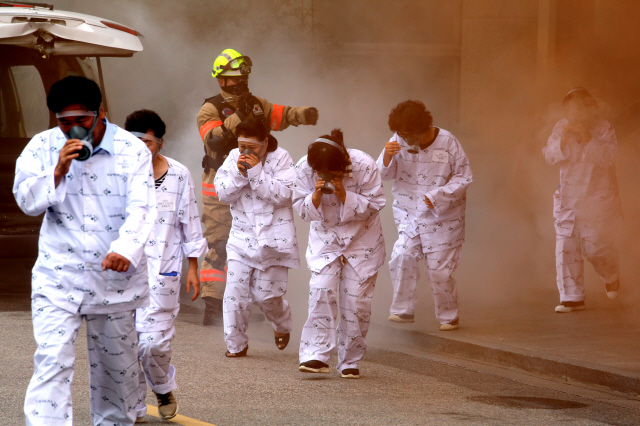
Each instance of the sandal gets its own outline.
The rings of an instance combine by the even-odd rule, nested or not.
[[[287,346],[289,342],[290,338],[290,333],[287,333],[281,336],[278,336],[276,332],[274,330],[275,338],[275,343],[279,350],[284,350]]]
[[[235,353],[231,353],[228,349],[225,354],[226,358],[244,357],[247,355],[248,348],[248,344],[241,352]]]

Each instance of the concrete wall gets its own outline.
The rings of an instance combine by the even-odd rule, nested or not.
[[[496,121],[508,117],[529,115],[532,111],[528,97],[533,93],[536,67],[536,34],[538,1],[534,0],[465,0],[463,4],[462,17],[461,75],[460,90],[460,121],[463,131],[475,133],[489,131],[497,125]],[[509,119],[500,124],[509,126]]]

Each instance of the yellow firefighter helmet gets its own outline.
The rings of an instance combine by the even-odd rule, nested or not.
[[[225,49],[215,60],[213,66],[212,75],[215,79],[233,76],[244,76],[251,73],[252,60],[247,56],[244,56],[232,49]]]

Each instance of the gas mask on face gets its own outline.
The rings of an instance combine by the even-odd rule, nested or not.
[[[405,137],[403,137],[408,146],[407,151],[410,154],[418,154],[419,152],[419,147],[418,147],[421,136],[420,134],[418,135],[413,135]]]
[[[254,144],[258,144],[261,142],[254,140],[256,139],[251,139],[244,137],[238,137],[238,141],[241,142],[245,142]],[[250,149],[247,148],[242,151],[242,154],[248,156],[253,154],[259,158],[261,157],[256,153]],[[246,170],[248,170],[252,168],[252,167],[249,163],[242,161],[241,160],[240,165],[244,166]],[[262,152],[262,147],[258,150]],[[263,140],[262,145],[266,144]]]
[[[68,134],[63,132],[67,140],[72,139],[78,139],[82,142],[83,146],[79,151],[75,151],[80,155],[75,159],[78,161],[86,161],[93,155],[93,134],[99,118],[98,116],[98,112],[94,111],[65,111],[56,114],[57,119],[74,116],[76,117],[81,116],[90,116],[94,118],[90,129],[80,126],[75,126],[71,127]]]
[[[338,175],[336,173],[327,171],[321,172],[316,171],[317,175],[325,182],[321,190],[324,194],[333,194],[336,189],[331,181]],[[345,149],[339,144],[329,139],[323,138],[317,138],[314,143],[322,143],[330,145],[337,149],[344,155],[348,158],[348,155]],[[345,171],[348,176],[351,176],[351,165],[349,165]],[[308,150],[309,150],[313,144],[310,144]]]
[[[334,185],[333,185],[331,181],[335,178],[336,174],[329,172],[321,172],[323,173],[318,173],[318,176],[325,182],[321,190],[324,194],[332,194],[334,193],[336,189]]]

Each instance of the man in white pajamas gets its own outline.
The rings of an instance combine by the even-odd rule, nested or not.
[[[177,388],[175,367],[171,363],[173,351],[171,344],[175,334],[175,320],[180,308],[179,302],[181,285],[182,263],[184,256],[190,260],[186,278],[186,291],[194,290],[193,301],[199,296],[200,282],[198,276],[198,257],[206,254],[207,244],[203,237],[192,178],[187,168],[175,160],[160,154],[166,129],[165,123],[155,112],[148,110],[138,110],[128,116],[125,123],[125,129],[142,140],[152,154],[152,159],[158,215],[154,225],[153,246],[148,246],[148,257],[152,258],[150,272],[150,303],[148,307],[138,308],[136,312],[136,329],[138,333],[141,370],[138,375],[140,383],[137,416],[140,422],[146,415],[146,404],[147,382],[157,397],[159,413],[164,420],[177,416],[178,404],[173,392]]]
[[[575,88],[568,92],[563,102],[565,117],[556,124],[543,152],[546,162],[551,165],[560,165],[560,186],[554,197],[554,212],[556,236],[556,259],[557,283],[561,302],[554,310],[560,314],[585,309],[584,268],[583,255],[591,262],[596,272],[604,282],[607,295],[610,299],[616,298],[620,289],[618,252],[615,248],[616,234],[622,224],[622,212],[617,183],[614,160],[617,153],[617,140],[614,128],[609,122],[599,117],[597,102],[585,88]]]
[[[268,134],[262,120],[252,117],[240,123],[236,128],[239,148],[232,150],[216,174],[214,184],[220,201],[229,203],[233,220],[226,248],[228,263],[227,282],[223,302],[224,337],[228,349],[226,356],[232,358],[246,356],[248,349],[248,337],[246,333],[251,303],[256,303],[272,324],[276,346],[282,351],[287,345],[292,327],[291,311],[288,303],[283,297],[286,293],[289,268],[299,268],[299,257],[291,198],[295,172],[293,160],[287,151],[277,146],[277,140]]]
[[[394,198],[393,211],[399,237],[394,246],[389,266],[394,291],[389,320],[401,323],[414,323],[416,305],[415,288],[420,275],[418,261],[425,258],[425,272],[434,296],[435,312],[442,331],[456,330],[459,325],[458,300],[456,282],[452,275],[459,264],[461,249],[465,236],[465,221],[466,191],[472,180],[472,172],[466,155],[460,143],[450,132],[433,126],[432,116],[421,102],[408,100],[397,105],[389,115],[389,127],[394,133],[377,160],[383,180],[395,180],[392,190]]]
[[[155,203],[150,152],[139,139],[107,121],[101,106],[102,96],[96,83],[83,77],[68,77],[52,85],[46,104],[56,115],[59,126],[34,136],[17,160],[13,194],[20,208],[29,215],[45,214],[39,240],[39,254],[32,273],[32,311],[34,334],[37,347],[34,357],[35,370],[26,394],[24,408],[27,425],[72,426],[71,384],[74,372],[75,344],[82,321],[86,320],[90,373],[90,406],[93,425],[131,425],[135,422],[138,399],[138,342],[134,324],[134,310],[148,304],[149,284],[144,249],[157,214]]]

